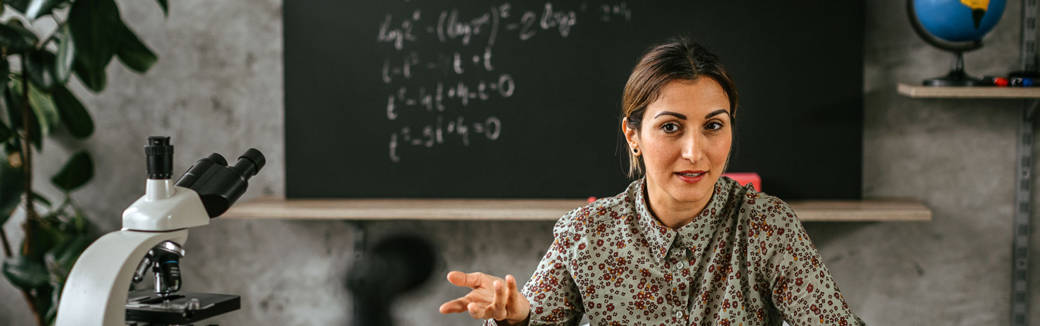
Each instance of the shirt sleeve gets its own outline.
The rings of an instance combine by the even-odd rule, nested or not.
[[[572,226],[573,217],[576,212],[572,212],[559,219],[554,228],[554,240],[544,256],[530,279],[525,285],[522,292],[530,303],[531,308],[529,325],[578,325],[584,312],[580,294],[569,269],[571,262],[572,245],[578,240]]]
[[[774,198],[778,204],[770,206],[779,208],[779,217],[785,231],[777,240],[781,242],[777,252],[770,260],[770,278],[771,298],[775,307],[785,321],[792,326],[813,325],[830,325],[851,326],[864,324],[850,309],[827,268],[823,263],[821,257],[795,213],[786,203]]]

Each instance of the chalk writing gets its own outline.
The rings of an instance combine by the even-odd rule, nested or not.
[[[503,137],[503,123],[496,113],[494,102],[507,100],[518,95],[521,82],[508,71],[499,71],[495,54],[496,44],[507,40],[524,44],[536,38],[551,37],[566,39],[580,32],[583,21],[601,24],[624,23],[631,21],[632,11],[625,1],[582,2],[576,5],[549,2],[530,4],[497,3],[478,10],[446,7],[434,10],[418,10],[414,1],[402,0],[403,9],[383,15],[378,27],[377,44],[390,51],[381,58],[378,80],[385,86],[386,94],[385,117],[398,124],[389,131],[388,157],[391,162],[401,162],[406,154],[428,152],[443,144],[469,146],[476,143],[489,144]]]
[[[389,146],[389,157],[392,162],[398,163],[401,159],[398,153],[402,146],[430,148],[451,141],[451,137],[457,138],[457,142],[465,146],[470,145],[470,136],[481,137],[492,142],[498,139],[502,130],[502,123],[496,116],[489,116],[479,121],[466,121],[465,117],[460,115],[454,119],[446,121],[442,115],[437,115],[434,123],[424,125],[419,127],[405,126],[398,130],[393,131],[390,136]]]
[[[516,89],[516,83],[509,74],[501,74],[497,80],[485,81],[480,81],[473,83],[459,82],[447,85],[441,81],[430,87],[411,88],[404,86],[399,87],[397,91],[387,96],[387,102],[386,111],[388,120],[395,120],[400,110],[412,108],[423,110],[429,112],[436,111],[441,112],[445,111],[446,105],[458,104],[465,107],[476,101],[486,101],[494,97],[507,98],[512,97]]]

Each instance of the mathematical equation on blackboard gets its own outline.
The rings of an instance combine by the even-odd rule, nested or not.
[[[409,7],[415,0],[405,0],[402,11],[386,13],[378,26],[377,44],[390,52],[384,58],[376,80],[385,86],[386,96],[385,116],[389,121],[400,122],[389,131],[388,159],[393,163],[401,162],[406,147],[411,151],[430,150],[442,144],[458,144],[468,146],[476,141],[494,142],[503,135],[503,123],[490,105],[484,105],[490,101],[504,101],[518,95],[522,82],[509,72],[496,69],[495,44],[505,38],[523,43],[538,37],[556,37],[565,39],[579,34],[583,25],[592,22],[603,24],[623,24],[631,21],[632,11],[625,1],[588,2],[567,6],[546,2],[535,5],[506,3],[493,4],[475,14],[469,9],[465,15],[458,8],[444,8],[432,11]],[[509,55],[520,55],[514,48]]]

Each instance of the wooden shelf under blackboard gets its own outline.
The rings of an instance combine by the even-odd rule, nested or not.
[[[900,83],[898,86],[898,92],[905,96],[913,98],[963,98],[992,99],[1040,99],[1040,87],[934,87],[914,85]]]
[[[506,221],[553,221],[569,211],[585,204],[586,200],[570,199],[551,199],[539,200],[517,199],[492,200],[472,199],[300,199],[260,198],[238,204],[225,214],[225,218],[240,219],[336,220],[483,220]],[[789,202],[802,221],[930,221],[933,213],[923,203],[913,200],[809,200]]]

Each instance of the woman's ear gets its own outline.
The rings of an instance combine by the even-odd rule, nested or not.
[[[630,128],[627,118],[623,118],[621,121],[621,130],[626,139],[626,142],[629,144],[630,148],[632,144],[637,144],[638,140],[638,133],[636,129]]]

